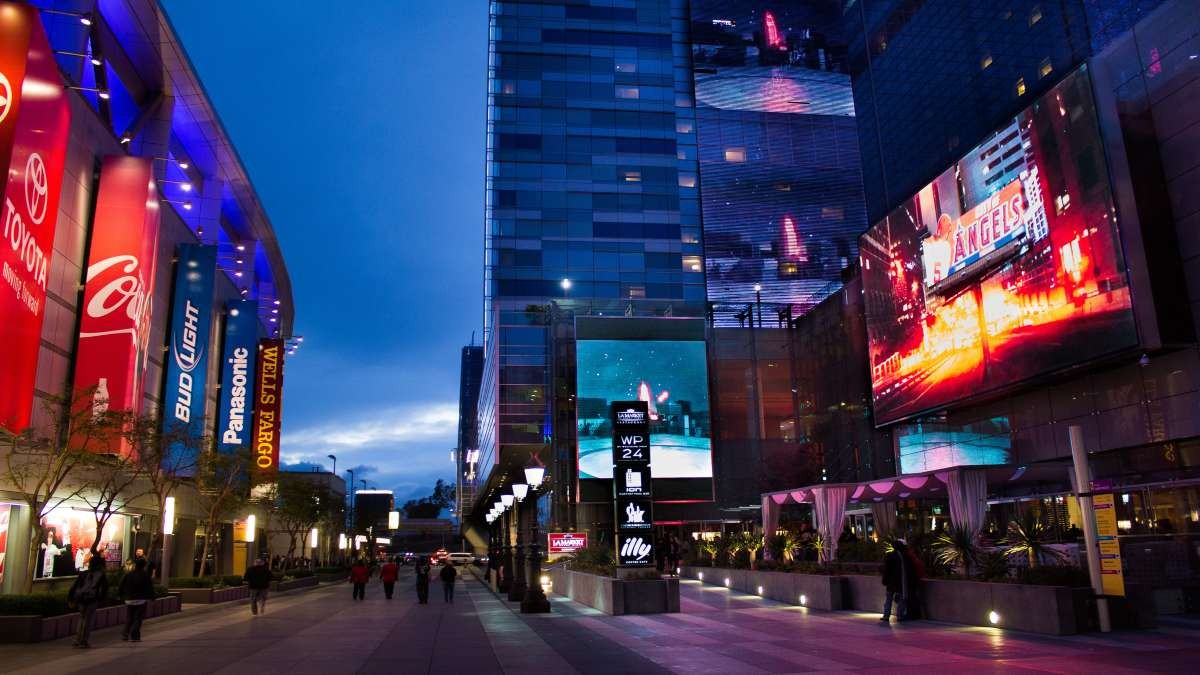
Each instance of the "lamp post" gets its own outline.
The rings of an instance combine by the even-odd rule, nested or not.
[[[165,500],[163,514],[162,530],[163,534],[163,544],[160,569],[160,578],[162,585],[166,586],[170,575],[171,556],[173,548],[173,544],[176,498],[168,495]]]
[[[332,469],[331,473],[336,477],[336,463],[337,459],[336,455],[332,454],[328,454],[327,457],[331,459],[333,463],[332,465]]]
[[[511,534],[512,514],[510,510],[501,503],[499,508],[502,508],[501,525],[501,546],[500,550],[502,570],[498,588],[499,592],[506,593],[510,587],[513,576]]]
[[[550,613],[550,605],[541,586],[541,555],[539,546],[540,540],[537,515],[535,506],[534,514],[531,525],[531,541],[529,555],[529,567],[528,582],[525,595],[521,602],[521,613]],[[530,495],[535,494],[542,483],[545,476],[545,467],[536,462],[525,468],[526,481],[529,487]],[[536,506],[536,497],[534,502]]]
[[[351,476],[348,485],[348,495],[350,507],[349,510],[349,528],[352,540],[350,545],[351,555],[357,548],[357,541],[355,536],[357,533],[355,528],[354,499],[354,472],[352,468],[345,471]]]
[[[754,286],[756,298],[756,311],[757,316],[755,320],[758,326],[761,327],[762,322],[761,309],[761,284],[757,283]]]
[[[513,498],[515,502],[513,507],[516,529],[516,541],[514,561],[516,574],[513,583],[509,586],[508,597],[509,601],[521,601],[525,597],[527,582],[527,577],[525,547],[523,529],[524,498],[528,493],[528,484],[518,483],[512,486]]]

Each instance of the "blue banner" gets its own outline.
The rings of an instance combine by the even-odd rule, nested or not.
[[[168,341],[169,351],[167,360],[163,405],[164,431],[171,433],[186,432],[187,438],[173,443],[164,468],[189,474],[196,455],[200,452],[204,427],[209,343],[212,330],[212,310],[217,251],[216,246],[194,245],[180,245],[172,307],[172,319]]]
[[[254,394],[255,360],[257,353],[258,327],[255,302],[247,299],[228,303],[224,335],[223,364],[216,436],[218,451],[230,454],[239,448],[249,446],[252,430],[250,418]]]

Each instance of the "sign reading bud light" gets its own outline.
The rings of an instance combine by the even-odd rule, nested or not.
[[[191,457],[200,450],[198,441],[203,436],[210,336],[212,331],[212,303],[217,251],[215,246],[187,244],[179,247],[173,302],[171,329],[168,339],[168,349],[163,406],[163,431],[186,434],[186,439],[174,442],[168,460],[175,469],[190,464]]]
[[[85,280],[74,380],[76,392],[90,392],[91,400],[75,402],[79,407],[90,406],[94,415],[108,411],[138,413],[142,406],[148,357],[153,294],[160,220],[160,209],[150,159],[124,156],[105,157],[102,165]],[[105,448],[108,452],[125,452],[124,441],[114,441],[122,446]]]
[[[586,532],[569,532],[567,533],[548,533],[548,552],[552,554],[572,554],[588,546],[588,537]]]
[[[224,337],[224,361],[222,373],[217,433],[217,447],[222,452],[230,453],[241,447],[249,447],[252,431],[250,417],[253,406],[255,364],[257,355],[258,324],[255,303],[247,299],[228,303]]]
[[[258,358],[255,387],[253,449],[256,473],[261,482],[271,481],[278,470],[280,443],[283,373],[283,341],[279,339],[264,339],[259,342]]]
[[[0,1],[0,194],[4,199],[0,211],[0,400],[0,426],[17,433],[29,425],[49,274],[62,182],[63,165],[70,124],[70,112],[62,82],[36,8],[24,3]]]
[[[650,452],[650,413],[648,401],[613,401],[611,406],[613,474],[618,478],[614,482],[614,503],[617,532],[616,542],[618,564],[623,567],[642,567],[654,564],[652,528],[652,502]]]

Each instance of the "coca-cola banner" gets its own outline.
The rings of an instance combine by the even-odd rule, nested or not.
[[[281,339],[264,339],[259,342],[259,349],[255,388],[253,450],[257,476],[262,480],[272,480],[278,469],[280,446],[280,429],[281,425],[284,345]]]
[[[29,425],[39,348],[62,180],[63,165],[70,124],[70,111],[57,67],[36,9],[28,5],[0,0],[0,192],[3,196],[0,223],[0,378],[0,426],[16,433]]]
[[[153,281],[156,267],[160,217],[160,208],[150,159],[113,155],[103,161],[92,232],[76,358],[75,385],[77,392],[92,392],[91,407],[96,414],[107,410],[138,413],[142,410],[152,313]]]
[[[255,303],[246,299],[228,303],[224,335],[222,378],[218,412],[217,447],[222,452],[232,452],[239,448],[249,446],[251,430],[250,415],[253,407],[254,371],[257,354],[258,324]]]
[[[168,459],[169,467],[187,474],[195,456],[201,449],[207,398],[206,393],[210,336],[212,332],[212,310],[217,251],[216,246],[188,244],[179,246],[174,289],[163,402],[163,427],[166,432],[185,436],[172,443]]]

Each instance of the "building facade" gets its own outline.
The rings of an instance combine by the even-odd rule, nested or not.
[[[9,350],[0,362],[4,437],[27,428],[42,433],[65,413],[61,400],[87,391],[92,410],[123,410],[149,417],[183,415],[195,437],[218,438],[230,430],[232,446],[248,445],[251,388],[246,381],[257,357],[253,351],[260,338],[290,339],[295,310],[286,265],[267,215],[164,10],[154,1],[79,2],[4,2],[3,79],[24,97],[6,96],[0,124],[16,124],[16,145],[2,147],[10,191],[28,183],[31,210],[22,217],[44,250],[40,299],[32,292],[27,309],[40,306],[41,312],[20,314],[5,304],[0,325],[31,325],[28,355]],[[77,497],[41,516],[52,555],[40,557],[29,571],[24,554],[34,524],[14,485],[0,484],[0,589],[12,593],[29,574],[48,581],[73,574],[96,533],[90,507]],[[135,547],[150,548],[151,522],[161,518],[156,505],[141,499],[124,503],[100,535],[104,557],[112,563],[130,558]],[[220,532],[203,532],[196,503],[181,494],[176,512],[173,574],[191,574],[201,541],[224,542],[211,551],[217,559],[231,559],[232,523],[222,523]],[[24,125],[41,122],[42,147],[21,141]],[[236,323],[247,352],[235,357],[229,327]],[[190,353],[180,353],[180,326],[189,330]],[[37,109],[45,100],[62,101],[60,110]],[[205,364],[181,377],[179,364]],[[27,367],[30,380],[6,377]],[[6,231],[18,219],[8,213]],[[116,343],[100,343],[116,334]]]
[[[483,367],[483,346],[470,345],[462,348],[460,366],[459,414],[456,453],[456,502],[454,512],[460,516],[471,509],[479,481],[479,476],[476,470],[478,461],[478,406]]]

